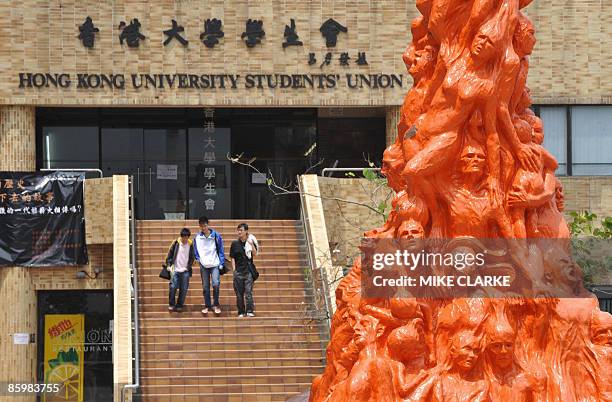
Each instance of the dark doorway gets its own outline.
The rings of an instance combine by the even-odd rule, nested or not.
[[[113,291],[39,291],[38,296],[38,357],[37,373],[39,383],[45,382],[45,377],[70,376],[75,385],[82,381],[83,387],[69,392],[81,392],[84,402],[113,402],[112,328],[113,312]],[[50,338],[60,339],[73,330],[72,339],[82,339],[79,343],[71,342],[69,337],[65,338],[66,349],[74,349],[70,352],[77,358],[66,357],[67,353],[55,350],[45,350],[45,345],[51,344]],[[77,369],[67,370],[63,367],[79,367],[75,364],[65,364],[70,360],[82,360],[83,370]],[[49,365],[46,356],[55,356],[53,364]],[[66,325],[69,321],[73,325]]]

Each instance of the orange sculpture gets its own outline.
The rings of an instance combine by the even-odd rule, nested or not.
[[[336,291],[337,308],[332,323],[326,370],[313,381],[309,397],[311,402],[330,401],[612,401],[612,316],[599,310],[597,300],[582,286],[580,269],[572,259],[567,242],[554,243],[554,239],[569,240],[569,231],[563,215],[564,203],[562,185],[555,177],[556,159],[542,146],[544,137],[542,121],[530,110],[531,98],[526,84],[530,55],[535,45],[534,26],[522,10],[532,0],[415,0],[421,15],[411,23],[413,39],[402,57],[414,82],[403,103],[396,141],[385,150],[382,170],[395,194],[387,223],[366,233],[361,249],[366,251],[376,239],[409,239],[455,239],[445,244],[446,249],[485,250],[484,239],[508,239],[508,250],[494,250],[495,256],[514,255],[511,264],[486,267],[491,271],[500,270],[527,281],[522,294],[504,295],[497,288],[481,288],[479,294],[489,297],[448,297],[414,298],[408,289],[400,289],[386,297],[369,298],[364,295],[362,281],[370,260],[356,260],[352,270],[340,283]],[[568,297],[554,296],[561,289]]]

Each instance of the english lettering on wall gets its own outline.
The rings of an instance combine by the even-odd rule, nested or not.
[[[130,87],[139,90],[226,90],[249,89],[290,89],[331,90],[335,88],[344,87],[357,90],[362,89],[404,88],[404,78],[402,74],[373,73],[368,74],[358,73],[332,74],[198,74],[191,73],[153,74],[99,74],[79,73],[73,74],[63,73],[23,72],[18,74],[18,87],[25,89],[69,89],[74,88],[88,90],[124,90]]]

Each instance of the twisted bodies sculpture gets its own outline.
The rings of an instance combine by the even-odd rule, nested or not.
[[[515,263],[505,268],[531,285],[518,297],[497,297],[493,289],[482,289],[483,298],[411,298],[409,293],[385,298],[367,298],[362,295],[362,264],[358,259],[336,290],[337,310],[333,318],[325,372],[313,381],[309,401],[612,401],[612,316],[599,311],[597,301],[582,287],[580,271],[563,244],[545,248],[537,239],[569,239],[569,232],[563,216],[563,194],[560,182],[553,176],[558,162],[542,146],[544,133],[541,120],[530,111],[531,99],[526,84],[529,58],[535,44],[533,24],[521,10],[532,0],[416,0],[421,15],[412,22],[413,41],[402,56],[414,82],[403,103],[396,141],[383,154],[383,172],[394,191],[393,208],[384,226],[365,233],[366,239],[459,239],[473,249],[483,248],[478,238],[518,239],[508,244]],[[553,298],[551,292],[562,288],[571,298]]]

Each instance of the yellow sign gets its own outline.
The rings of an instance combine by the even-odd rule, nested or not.
[[[47,395],[42,399],[46,402],[71,401],[83,402],[84,344],[85,340],[84,321],[84,314],[67,315],[63,314],[46,314],[45,320],[44,361],[45,384],[60,384],[60,392]]]

